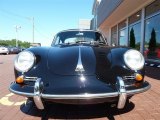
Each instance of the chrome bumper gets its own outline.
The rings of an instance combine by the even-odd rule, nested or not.
[[[118,104],[117,108],[120,109],[124,108],[126,102],[127,96],[127,95],[124,82],[122,78],[121,77],[117,77],[118,81],[118,88],[117,88],[119,91],[119,97]]]
[[[34,94],[33,98],[36,105],[38,109],[44,109],[44,106],[41,99],[41,93],[43,89],[43,83],[40,78],[38,78],[35,83],[34,88]]]
[[[140,93],[147,91],[151,86],[152,85],[148,84],[149,85],[142,88],[131,90],[127,90],[125,89],[125,85],[123,79],[121,77],[117,77],[117,92],[108,93],[96,94],[91,94],[85,93],[87,94],[68,95],[58,95],[44,94],[42,93],[43,89],[43,83],[41,79],[42,78],[38,78],[35,83],[34,88],[34,93],[29,93],[16,91],[14,90],[10,87],[9,90],[13,93],[24,96],[29,97],[33,97],[33,99],[38,109],[44,109],[44,106],[42,101],[41,98],[48,99],[67,99],[76,100],[91,99],[104,98],[108,98],[119,97],[117,108],[120,109],[124,108],[126,102],[127,96],[129,96]]]

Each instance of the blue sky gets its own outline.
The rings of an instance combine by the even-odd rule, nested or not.
[[[79,19],[90,19],[93,17],[92,14],[92,10],[93,0],[0,0],[0,39],[12,39],[16,38],[16,31],[15,26],[17,25],[22,27],[18,30],[18,38],[19,40],[32,42],[32,22],[31,18],[34,17],[35,29],[35,42],[40,42],[44,46],[50,45],[55,34],[60,31],[65,29],[69,29],[78,28],[78,25]]]

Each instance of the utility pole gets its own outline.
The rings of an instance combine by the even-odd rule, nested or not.
[[[20,27],[22,26],[16,26],[18,25],[15,26],[16,32],[16,47],[18,47],[18,29],[22,28]]]
[[[34,44],[34,16],[32,19],[32,26],[33,28],[32,33],[33,31],[32,36],[32,41]]]
[[[32,22],[32,33],[31,31],[32,35],[31,34],[32,37],[32,43],[34,43],[34,31],[35,27],[34,22],[34,17],[27,17],[28,20]]]

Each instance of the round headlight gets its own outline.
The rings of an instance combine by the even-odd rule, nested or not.
[[[132,50],[128,50],[124,55],[124,59],[125,63],[130,69],[135,70],[139,70],[143,68],[144,64],[145,61],[143,56],[139,51],[131,49]]]
[[[16,58],[14,64],[16,70],[20,72],[26,72],[30,69],[32,69],[30,68],[34,65],[35,59],[35,57],[33,53],[28,51],[24,51],[20,53],[19,53]]]

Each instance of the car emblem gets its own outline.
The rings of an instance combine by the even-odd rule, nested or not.
[[[81,55],[81,50],[79,46],[79,54],[78,61],[75,71],[77,72],[81,72],[85,71],[82,64]]]

